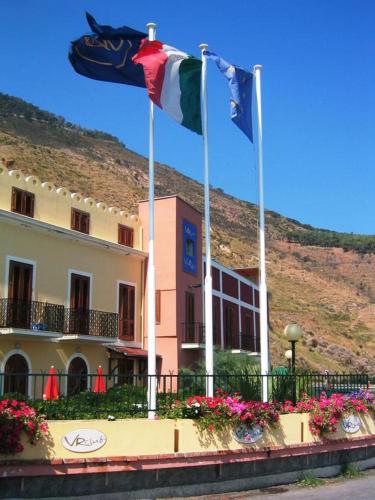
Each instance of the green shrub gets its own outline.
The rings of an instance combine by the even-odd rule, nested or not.
[[[305,487],[315,487],[320,486],[324,483],[322,479],[317,478],[313,473],[305,473],[299,481],[299,485]]]
[[[362,477],[366,474],[360,470],[357,465],[349,463],[348,464],[344,464],[342,467],[342,475],[346,478]]]
[[[49,420],[54,419],[62,420],[71,419],[80,419],[107,418],[109,414],[119,418],[124,418],[137,416],[142,417],[147,416],[147,388],[125,384],[109,389],[107,393],[96,393],[89,391],[84,391],[69,397],[62,396],[57,400],[37,400],[32,402],[32,405],[42,414],[46,415]],[[2,396],[5,399],[16,399],[26,401],[30,403],[25,396],[14,394],[6,394]]]
[[[349,233],[340,233],[333,231],[318,229],[312,229],[305,231],[289,231],[286,235],[288,241],[298,243],[302,245],[326,247],[341,247],[345,251],[354,251],[362,254],[371,253],[375,253],[375,236],[371,235],[361,235]]]
[[[214,350],[214,391],[219,389],[228,393],[240,393],[247,400],[261,400],[260,377],[260,372],[258,360],[245,354],[234,354],[230,351],[222,350]],[[202,360],[197,366],[195,370],[188,368],[182,368],[179,374],[181,375],[179,395],[179,400],[189,396],[198,395],[204,395],[206,389],[205,364]]]

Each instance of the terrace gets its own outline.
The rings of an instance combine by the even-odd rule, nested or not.
[[[48,336],[62,336],[81,335],[93,337],[101,337],[118,338],[118,333],[119,315],[116,313],[105,312],[91,309],[78,309],[66,308],[64,305],[38,301],[28,301],[16,299],[6,299],[2,298],[0,301],[0,328],[3,334],[19,333],[35,335]]]

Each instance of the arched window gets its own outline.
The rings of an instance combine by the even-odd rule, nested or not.
[[[24,356],[20,354],[12,354],[6,362],[4,369],[4,393],[17,393],[26,396],[28,395],[28,376],[29,370],[27,362]]]
[[[68,370],[68,376],[67,395],[73,395],[83,391],[87,390],[88,384],[88,371],[86,362],[82,358],[77,356],[71,360]]]

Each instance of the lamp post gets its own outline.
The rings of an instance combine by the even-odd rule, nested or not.
[[[284,334],[286,338],[291,344],[291,363],[292,385],[292,389],[293,403],[296,404],[296,388],[295,369],[295,365],[296,343],[303,337],[303,331],[301,327],[297,324],[288,324],[284,330]]]

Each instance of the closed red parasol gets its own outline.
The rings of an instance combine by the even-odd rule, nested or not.
[[[102,367],[100,365],[97,370],[97,376],[95,380],[93,391],[93,392],[98,393],[105,393],[106,391],[106,387],[104,378],[103,373]]]
[[[45,387],[43,395],[43,399],[46,400],[54,400],[58,399],[58,386],[56,372],[54,366],[51,366],[50,371],[49,369],[49,374]]]

